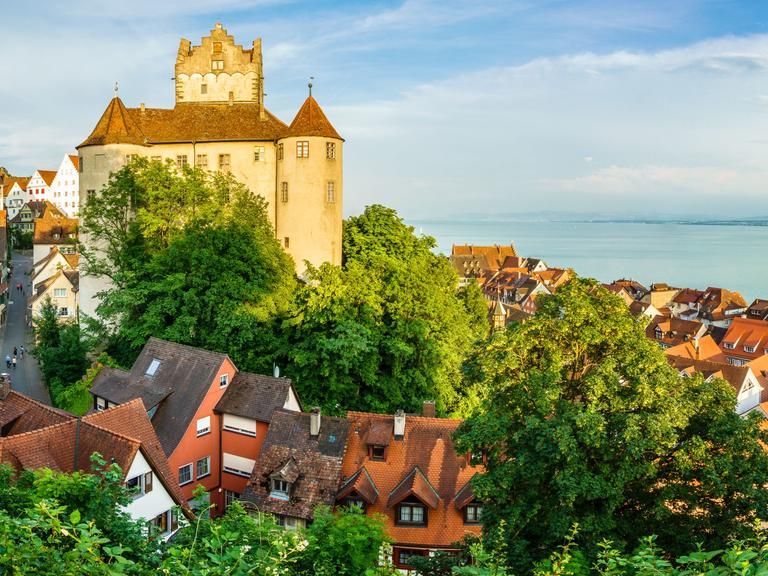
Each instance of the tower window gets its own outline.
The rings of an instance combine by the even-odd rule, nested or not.
[[[326,142],[326,155],[327,159],[335,159],[336,157],[336,144],[333,142]]]
[[[220,42],[214,42],[213,45],[213,50],[214,54],[220,54],[222,51],[222,43]]]
[[[208,88],[207,84],[201,84],[201,94],[203,95],[207,94],[208,90]]]
[[[329,204],[335,204],[335,181],[328,181],[327,183],[326,198],[326,202]]]
[[[279,143],[278,146],[278,160],[283,160],[284,154],[284,147],[283,143]]]
[[[230,154],[219,154],[219,170],[224,171],[229,171],[230,169],[231,158]]]
[[[297,141],[297,158],[309,158],[309,141]]]
[[[212,70],[217,71],[223,70],[224,68],[224,61],[222,60],[213,60],[212,63]]]
[[[289,249],[290,245],[289,237],[284,237],[284,247]]]
[[[287,203],[288,199],[288,183],[286,182],[281,182],[281,202],[286,203]]]
[[[265,150],[264,146],[256,146],[254,149],[254,160],[255,162],[264,161],[265,157]]]

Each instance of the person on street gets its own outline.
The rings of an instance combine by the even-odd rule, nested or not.
[[[10,355],[7,354],[6,357],[6,364],[7,368],[10,368],[11,366],[11,359]]]
[[[13,355],[16,356],[18,354],[18,350],[17,347],[14,347],[13,351]]]
[[[17,364],[17,357],[14,355],[12,359],[12,365],[13,369],[15,369]]]
[[[24,358],[24,354],[25,350],[24,349],[24,345],[20,346],[20,359],[22,359]]]

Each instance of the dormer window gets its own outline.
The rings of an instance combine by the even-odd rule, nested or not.
[[[732,350],[735,349],[735,344],[733,343],[727,342],[723,342],[723,347],[726,349]]]
[[[380,461],[384,461],[386,454],[386,446],[380,445],[369,445],[369,456],[371,460]]]
[[[427,507],[415,499],[411,499],[398,504],[396,511],[396,524],[401,525],[427,526]]]
[[[754,353],[756,349],[755,346],[747,346],[745,345],[744,347],[744,351],[748,353]]]
[[[663,335],[663,331],[658,327],[656,327],[654,332],[655,334],[655,338],[657,339],[661,339]]]
[[[483,505],[479,503],[469,503],[464,509],[464,524],[477,524],[481,523]]]
[[[290,484],[285,480],[278,478],[271,478],[271,486],[270,497],[283,500],[288,500],[289,496]]]
[[[159,359],[153,359],[150,364],[145,373],[146,376],[154,376],[161,363]]]
[[[228,374],[224,374],[220,376],[220,387],[222,388],[227,386],[228,384]]]

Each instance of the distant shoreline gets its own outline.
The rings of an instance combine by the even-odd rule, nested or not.
[[[412,219],[406,220],[413,224],[468,224],[493,223],[504,224],[527,223],[554,223],[577,224],[629,224],[707,226],[719,226],[768,227],[768,218],[753,219],[643,219],[597,218],[593,219],[583,218],[517,218],[513,219],[495,218],[479,218],[473,219],[464,218],[458,219],[448,218]]]

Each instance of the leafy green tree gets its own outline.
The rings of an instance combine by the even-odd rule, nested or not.
[[[293,378],[305,402],[320,405],[329,410],[353,409],[390,412],[398,409],[417,410],[423,400],[434,399],[440,411],[455,409],[460,401],[461,366],[472,343],[487,334],[486,312],[477,305],[477,293],[462,294],[458,289],[458,277],[446,259],[433,253],[434,239],[418,236],[390,208],[371,206],[361,215],[344,222],[343,268],[326,265],[307,271],[307,283],[299,288],[292,317],[282,327],[287,336],[283,351],[287,374]]]
[[[484,527],[490,533],[501,531],[513,568],[528,571],[532,562],[548,556],[567,536],[574,522],[580,525],[579,540],[594,558],[598,541],[604,538],[634,546],[641,534],[657,534],[665,549],[675,554],[688,550],[692,541],[719,548],[731,538],[748,535],[753,519],[768,517],[768,495],[763,486],[768,473],[768,459],[760,443],[768,441],[757,418],[741,418],[735,414],[735,396],[731,387],[722,381],[680,377],[619,300],[593,281],[576,278],[551,297],[540,298],[537,316],[498,335],[479,352],[483,407],[458,430],[459,450],[486,453],[488,470],[475,481],[475,492],[484,502]]]
[[[38,315],[33,318],[33,326],[38,350],[58,347],[60,343],[61,326],[59,322],[58,309],[49,296],[44,301],[40,308]]]

